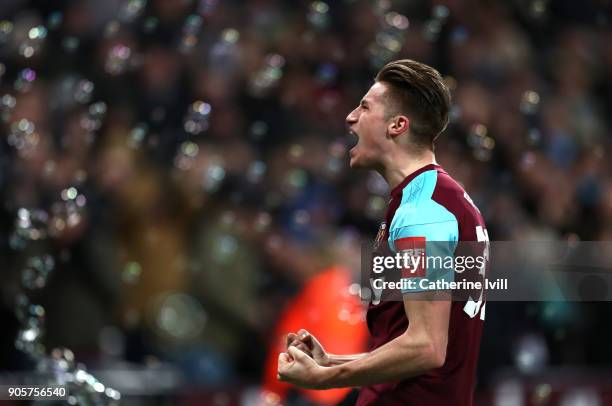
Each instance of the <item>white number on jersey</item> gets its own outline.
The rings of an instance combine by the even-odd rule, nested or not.
[[[490,244],[487,230],[480,226],[476,226],[477,241],[486,243],[483,251],[483,255],[485,259],[483,266],[479,268],[479,273],[483,278],[483,290],[481,290],[478,301],[474,301],[471,297],[466,303],[463,310],[473,319],[480,311],[480,319],[485,320],[485,313],[486,303],[483,299],[485,278],[486,270],[486,266],[489,261],[489,248]],[[467,200],[471,202],[471,199],[465,194]]]

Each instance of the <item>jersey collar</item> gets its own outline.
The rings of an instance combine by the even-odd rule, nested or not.
[[[397,197],[401,192],[415,177],[424,172],[430,170],[438,170],[443,171],[442,167],[437,164],[428,164],[413,172],[409,175],[399,184],[392,189],[390,193],[392,197]]]

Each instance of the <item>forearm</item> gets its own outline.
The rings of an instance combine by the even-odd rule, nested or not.
[[[332,366],[341,365],[348,362],[356,360],[363,357],[367,355],[369,353],[358,353],[360,354],[340,355],[332,354],[328,354],[328,361],[326,365],[324,366]]]
[[[436,352],[435,347],[431,342],[423,338],[418,338],[402,335],[371,352],[359,358],[325,368],[324,378],[322,384],[324,388],[363,386],[396,381],[419,375],[441,365],[443,356]]]

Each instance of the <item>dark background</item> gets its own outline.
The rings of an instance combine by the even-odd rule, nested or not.
[[[437,161],[465,187],[485,217],[491,240],[609,240],[612,232],[612,168],[610,164],[612,39],[607,1],[346,1],[314,2],[182,0],[40,1],[3,0],[0,6],[0,189],[2,194],[0,256],[2,270],[0,372],[5,381],[48,360],[63,358],[51,349],[66,348],[91,369],[134,368],[141,371],[161,365],[183,377],[169,390],[170,396],[189,386],[208,394],[221,387],[233,394],[259,387],[265,358],[281,310],[315,274],[331,266],[344,266],[358,281],[360,241],[373,239],[385,210],[387,187],[378,175],[348,169],[345,118],[371,84],[376,71],[390,59],[409,58],[431,64],[442,73],[454,96],[451,123],[437,144]],[[518,394],[530,404],[605,404],[609,391],[612,334],[609,303],[488,303],[476,394],[481,404],[502,404],[504,393]],[[144,387],[132,392],[157,397]],[[36,339],[19,336],[30,328]]]

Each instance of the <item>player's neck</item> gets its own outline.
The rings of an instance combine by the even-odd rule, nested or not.
[[[403,152],[400,154],[393,154],[396,156],[390,156],[385,164],[379,172],[387,182],[391,189],[398,185],[407,177],[414,172],[423,167],[430,164],[436,164],[435,154],[431,151],[425,151],[416,156]]]

